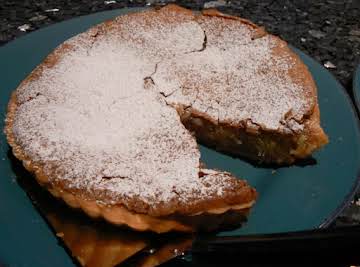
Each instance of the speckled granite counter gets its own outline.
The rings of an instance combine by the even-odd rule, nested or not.
[[[331,71],[351,95],[352,78],[355,67],[360,62],[360,0],[327,0],[320,1],[300,0],[296,1],[284,0],[280,1],[272,0],[255,1],[249,0],[239,0],[227,1],[223,0],[213,1],[197,1],[182,0],[175,2],[182,6],[198,10],[207,7],[214,7],[226,13],[243,17],[263,26],[270,32],[279,36],[291,44],[307,53]],[[20,36],[32,31],[63,20],[100,11],[126,7],[163,5],[171,1],[148,0],[144,1],[134,0],[121,1],[111,0],[102,1],[96,0],[88,1],[72,0],[55,0],[51,1],[39,0],[26,0],[22,1],[0,0],[0,46]],[[354,201],[337,220],[334,225],[355,224],[360,222],[360,206]]]

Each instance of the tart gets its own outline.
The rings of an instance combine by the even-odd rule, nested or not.
[[[174,5],[169,5],[158,10],[152,10],[121,16],[96,26],[66,41],[54,50],[19,86],[13,93],[9,103],[5,131],[13,153],[46,189],[56,197],[63,199],[69,206],[81,209],[91,217],[104,219],[116,225],[125,225],[135,230],[156,232],[212,230],[233,220],[233,213],[246,214],[255,202],[257,193],[247,182],[225,172],[203,168],[200,163],[200,154],[196,139],[219,150],[266,162],[291,163],[296,159],[306,157],[328,141],[320,125],[315,85],[306,67],[284,42],[245,20],[228,16],[212,10],[197,14]]]

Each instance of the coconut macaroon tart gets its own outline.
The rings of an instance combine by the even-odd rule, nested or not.
[[[320,126],[319,112],[315,85],[306,67],[282,40],[266,33],[263,29],[245,20],[224,15],[212,10],[197,14],[174,5],[169,5],[161,9],[121,16],[96,26],[66,41],[57,48],[23,81],[13,94],[9,103],[5,132],[14,154],[45,188],[72,207],[80,208],[91,217],[101,217],[114,224],[127,226],[140,231],[148,230],[157,232],[211,230],[230,223],[246,214],[256,201],[257,193],[250,185],[226,172],[202,168],[197,141],[226,152],[265,162],[287,164],[306,157],[327,142],[327,138]]]

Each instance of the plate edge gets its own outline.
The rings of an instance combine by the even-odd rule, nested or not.
[[[330,226],[339,216],[349,205],[349,204],[354,198],[356,194],[360,188],[360,167],[358,167],[356,180],[353,186],[346,196],[342,203],[334,210],[332,214],[323,220],[323,221],[318,228],[322,229]],[[355,74],[353,82],[353,93],[354,101],[352,100],[350,95],[344,87],[336,78],[330,71],[323,67],[324,72],[325,70],[329,75],[333,77],[339,88],[340,87],[345,99],[349,104],[351,108],[351,112],[353,113],[356,118],[356,125],[359,132],[360,132],[360,115],[359,111],[360,105],[359,100],[356,96],[360,97],[356,94],[354,89],[355,87],[356,77],[360,78],[360,65],[359,65]],[[315,63],[320,64],[310,57]]]

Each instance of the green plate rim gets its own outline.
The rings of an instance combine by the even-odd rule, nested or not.
[[[332,73],[321,65],[321,64],[307,54],[296,48],[294,48],[307,56],[326,71],[330,75],[333,77],[334,81],[338,86],[341,90],[344,97],[348,103],[352,112],[356,118],[356,125],[359,132],[360,130],[360,95],[356,94],[355,97],[355,89],[356,75],[358,78],[358,88],[360,92],[360,65],[358,66],[357,71],[354,77],[353,83],[354,83],[353,89],[354,97],[355,101],[352,100],[350,95],[344,87],[336,78],[333,73]],[[356,180],[353,186],[350,191],[345,197],[344,201],[319,225],[319,228],[327,228],[330,224],[334,222],[339,215],[345,210],[348,205],[354,198],[356,194],[360,189],[360,167],[358,167]]]

